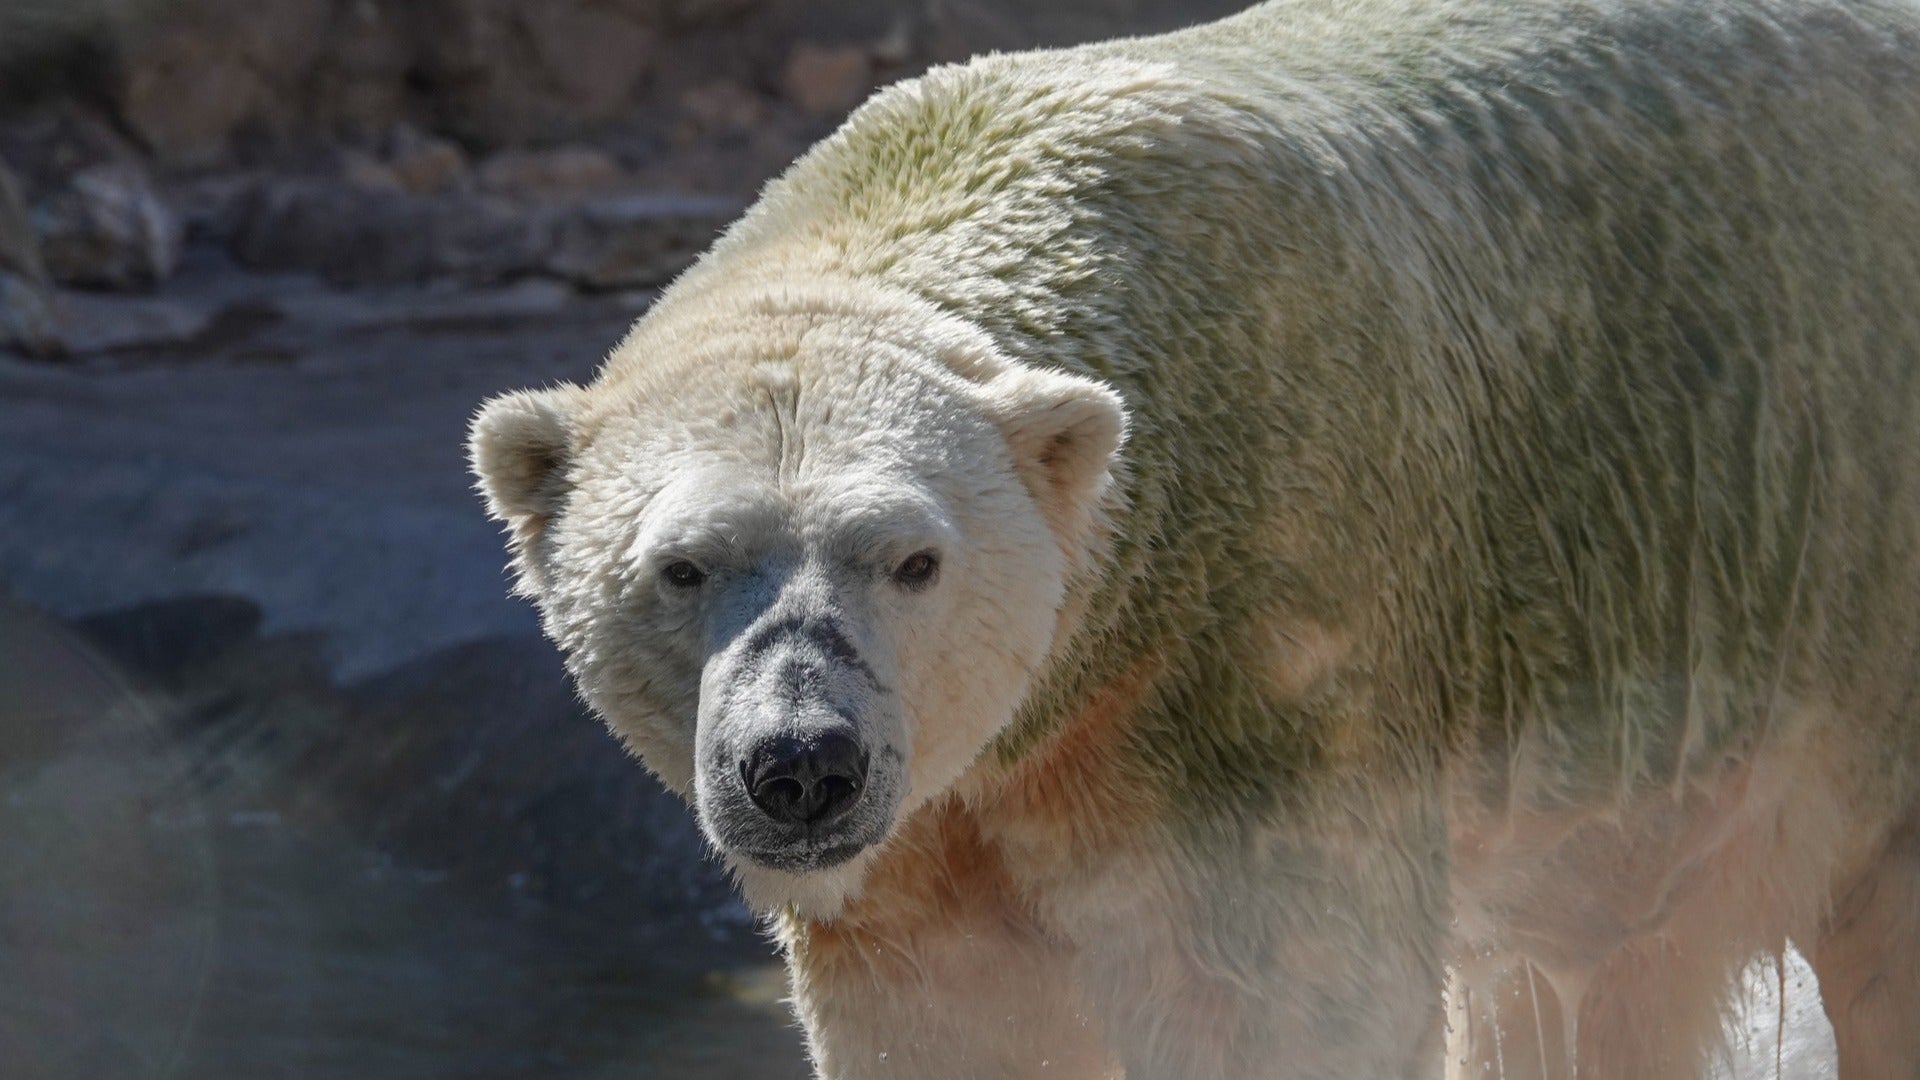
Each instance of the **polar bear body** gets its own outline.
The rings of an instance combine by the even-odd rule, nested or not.
[[[666,783],[690,797],[755,904],[775,912],[817,1064],[826,1076],[1415,1077],[1439,1070],[1445,970],[1474,992],[1455,1034],[1511,1032],[1501,1063],[1579,1061],[1583,1076],[1698,1075],[1736,970],[1791,937],[1813,959],[1849,1078],[1920,1069],[1920,781],[1920,15],[1907,5],[1294,1],[1166,37],[984,59],[886,90],[792,168],[623,341],[594,385],[505,398],[478,421],[474,455],[523,577],[587,696]],[[771,731],[811,773],[761,775]],[[790,836],[759,818],[774,790],[796,823]]]

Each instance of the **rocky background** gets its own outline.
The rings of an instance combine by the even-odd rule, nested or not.
[[[702,848],[688,818],[577,704],[529,609],[507,596],[503,545],[470,489],[461,442],[475,404],[502,389],[588,375],[623,329],[769,178],[877,86],[974,53],[1153,31],[1223,15],[1232,0],[0,0],[0,973],[0,1071],[10,1077],[458,1076],[797,1077],[805,1074],[767,946]],[[1793,971],[1783,1076],[1831,1076],[1808,979]],[[1774,1010],[1763,1002],[1736,1043],[1771,1069]]]
[[[11,0],[0,8],[0,343],[35,356],[79,355],[180,343],[206,331],[218,313],[159,302],[104,314],[90,296],[61,296],[59,289],[162,295],[189,245],[219,250],[245,270],[311,272],[340,287],[435,281],[474,285],[542,278],[587,291],[651,288],[667,280],[759,186],[878,85],[984,51],[1091,39],[1194,22],[1233,9],[1234,0],[865,0],[827,5],[786,0]]]

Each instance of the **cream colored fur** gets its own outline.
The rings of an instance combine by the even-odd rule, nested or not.
[[[885,90],[796,165],[634,329],[593,384],[501,398],[477,420],[473,456],[522,578],[587,697],[667,785],[688,796],[753,903],[775,916],[817,1066],[825,1077],[1405,1077],[1442,1072],[1442,982],[1455,970],[1469,1072],[1639,1078],[1701,1075],[1738,969],[1793,939],[1819,972],[1848,1080],[1920,1073],[1920,437],[1920,16],[1908,3],[1474,0],[1286,0],[1179,35],[980,60]],[[874,748],[870,844],[844,863],[771,860],[732,779],[739,740],[781,719],[746,687],[755,627],[831,625],[838,654],[816,681]],[[941,554],[940,577],[917,592],[887,576],[916,547]],[[711,571],[696,591],[662,583],[674,559]]]

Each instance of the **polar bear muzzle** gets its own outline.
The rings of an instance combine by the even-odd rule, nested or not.
[[[861,654],[825,576],[798,573],[765,609],[706,662],[698,721],[696,796],[702,824],[715,844],[732,856],[771,869],[802,873],[839,865],[886,836],[905,783],[903,741],[892,681]]]

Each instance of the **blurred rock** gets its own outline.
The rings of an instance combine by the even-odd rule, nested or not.
[[[386,162],[367,152],[356,148],[348,148],[341,153],[339,163],[341,177],[349,185],[356,188],[373,191],[399,191],[407,189],[396,170]]]
[[[642,288],[662,285],[692,260],[743,207],[737,199],[678,195],[612,196],[525,206],[491,195],[458,193],[436,196],[363,188],[324,179],[279,179],[260,182],[238,212],[232,247],[237,259],[256,270],[313,270],[336,284],[385,284],[450,278],[482,285],[528,276],[552,276],[595,291]],[[582,166],[587,177],[598,171]]]
[[[16,178],[4,163],[0,163],[0,348],[12,348],[38,355],[59,351],[54,331],[55,309],[49,290],[49,280]]]
[[[407,7],[418,51],[410,78],[428,97],[439,128],[486,146],[548,140],[630,118],[651,65],[657,39],[652,0],[544,0],[536,5],[503,0],[419,0]]]
[[[57,295],[46,325],[50,343],[58,353],[73,356],[187,344],[207,332],[219,314],[217,308],[192,302],[158,297],[132,297],[76,291]]]
[[[680,101],[683,123],[677,134],[683,141],[718,133],[744,131],[762,123],[766,114],[765,101],[746,86],[730,80],[713,80],[694,87],[682,94]]]
[[[75,174],[96,166],[110,164],[139,165],[145,160],[140,150],[96,109],[71,102],[61,102],[29,109],[0,118],[0,156],[14,173],[24,202],[30,206],[66,185]]]
[[[220,172],[197,176],[185,181],[174,181],[167,190],[168,199],[183,223],[189,245],[204,242],[227,245],[237,229],[241,214],[261,181],[258,175],[246,173]]]
[[[261,136],[282,142],[315,132],[370,132],[411,118],[485,145],[504,145],[590,129],[628,118],[651,65],[660,19],[659,0],[339,0],[172,0],[145,19],[129,20],[114,44],[122,75],[114,93],[130,126],[166,163],[202,166],[230,158],[236,138]]]
[[[43,356],[57,354],[60,350],[57,332],[56,305],[48,290],[38,283],[15,273],[0,271],[0,349],[15,349],[34,355]]]
[[[263,619],[260,607],[252,601],[236,596],[185,595],[143,603],[78,620],[74,626],[97,646],[141,679],[162,683],[181,672],[198,668],[257,634]]]
[[[340,722],[320,727],[298,770],[366,815],[372,841],[471,877],[500,883],[518,871],[518,889],[556,902],[616,896],[658,920],[685,909],[690,898],[703,907],[718,907],[729,899],[723,875],[703,858],[705,848],[684,806],[653,784],[579,702],[551,648],[538,639],[495,639],[457,646],[348,688],[349,711]]]
[[[410,0],[334,0],[335,16],[331,25],[331,38],[313,78],[312,122],[325,130],[340,132],[379,131],[405,118],[414,103],[409,81],[416,50],[407,32],[405,9]]]
[[[450,140],[421,132],[407,125],[400,125],[390,134],[385,165],[399,185],[406,190],[417,193],[435,193],[451,190],[464,185],[468,171],[467,157],[462,149]]]
[[[312,270],[339,284],[394,283],[448,276],[476,282],[496,281],[530,272],[540,265],[548,243],[543,223],[498,199],[476,195],[425,196],[399,191],[366,190],[324,180],[282,180],[259,183],[238,212],[233,247],[235,257],[256,270]]]
[[[538,5],[516,4],[512,6],[518,29],[561,108],[580,111],[591,117],[610,117],[629,107],[648,67],[655,40],[654,31],[646,25],[646,5],[559,0],[550,0]]]
[[[449,134],[472,152],[643,132],[648,139],[671,133],[681,97],[719,79],[782,95],[819,118],[839,115],[880,81],[914,74],[931,62],[955,60],[983,51],[1060,44],[1190,25],[1244,6],[1245,0],[842,0],[827,4],[796,0],[32,0],[24,6],[0,4],[0,98],[31,99],[36,93],[94,102],[164,167],[284,163],[330,138],[366,139],[401,122]],[[59,23],[75,55],[98,58],[94,67],[49,58],[8,82],[5,56],[48,19]],[[738,124],[708,114],[689,121],[730,135]]]
[[[684,30],[741,20],[751,12],[770,6],[769,0],[663,0],[663,19],[670,28]]]
[[[724,198],[655,195],[603,199],[568,208],[552,220],[553,246],[545,264],[549,271],[584,288],[603,290],[652,287],[665,284],[712,242],[722,228],[743,210],[739,202]]]
[[[19,182],[4,161],[0,161],[0,271],[20,277],[31,283],[46,285],[48,277],[40,252],[38,239],[32,228]]]
[[[160,730],[147,733],[180,764],[184,779],[206,796],[252,792],[275,801],[272,810],[247,815],[263,824],[339,820],[382,851],[403,855],[486,890],[565,904],[607,899],[650,921],[676,920],[730,905],[724,872],[706,860],[698,832],[684,806],[653,783],[579,702],[552,647],[537,637],[495,637],[443,649],[345,686],[329,675],[312,636],[263,634],[259,605],[231,595],[187,594],[92,614],[75,624],[86,640],[152,695]],[[0,643],[4,643],[14,606],[0,604]]]
[[[866,50],[853,46],[824,46],[809,42],[801,42],[792,48],[784,67],[781,84],[783,93],[810,113],[819,116],[830,116],[846,112],[859,102],[872,87],[872,61]]]
[[[109,289],[147,289],[165,280],[177,265],[183,236],[181,222],[156,192],[144,169],[131,162],[94,165],[73,176],[66,187],[41,202],[30,215],[46,268],[53,279],[66,284]]]
[[[333,55],[335,13],[333,0],[174,0],[147,19],[129,21],[117,43],[122,77],[118,91],[120,110],[130,127],[166,161],[199,166],[218,162],[228,154],[230,137],[245,128],[280,135],[299,128],[311,112],[310,87],[322,58]]]
[[[557,315],[578,298],[572,289],[558,281],[529,279],[498,287],[401,286],[383,289],[325,290],[278,293],[265,299],[265,307],[291,323],[326,327],[332,330],[366,330],[402,327],[450,329]]]
[[[40,261],[40,242],[27,218],[27,207],[19,192],[19,183],[5,163],[0,163],[0,348],[12,348],[40,356],[59,351],[54,334],[54,308],[46,286],[46,265]]]
[[[617,160],[604,151],[589,146],[566,146],[542,151],[511,150],[498,153],[484,160],[477,172],[478,187],[488,193],[535,198],[570,198],[603,192],[619,186],[625,178],[625,172]]]

